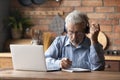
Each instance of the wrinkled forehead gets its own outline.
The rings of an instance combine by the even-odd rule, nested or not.
[[[71,30],[75,30],[82,31],[86,28],[85,27],[84,23],[80,22],[82,23],[75,23],[77,24],[69,23],[66,25],[66,29],[69,30],[70,29]]]
[[[77,24],[85,26],[85,24],[86,24],[84,20],[79,20],[81,21],[77,20],[69,20],[71,21],[68,20],[65,25],[66,27],[70,24],[75,25],[79,25]]]

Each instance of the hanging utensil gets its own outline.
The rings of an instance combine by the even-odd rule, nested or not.
[[[32,3],[37,4],[42,4],[47,0],[32,0]]]
[[[18,0],[19,3],[23,6],[28,6],[32,5],[32,1],[30,0]]]
[[[50,30],[54,32],[58,35],[61,35],[64,31],[64,23],[65,23],[63,18],[62,18],[58,15],[56,15],[53,19],[50,25],[49,26]]]

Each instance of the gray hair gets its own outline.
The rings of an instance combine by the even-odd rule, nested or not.
[[[68,14],[65,19],[65,24],[66,22],[65,26],[69,25],[67,24],[69,23],[76,24],[80,23],[84,23],[85,26],[88,26],[89,24],[88,20],[89,20],[88,16],[84,13],[80,12],[76,10],[74,10],[74,11]]]

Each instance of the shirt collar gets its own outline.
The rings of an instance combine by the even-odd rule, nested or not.
[[[65,44],[65,46],[72,44],[70,43],[70,39],[68,38]]]

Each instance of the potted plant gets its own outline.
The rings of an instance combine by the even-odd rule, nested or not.
[[[31,23],[30,18],[22,16],[20,11],[17,9],[16,9],[12,11],[8,19],[8,25],[11,29],[12,38],[17,39],[23,37],[24,33],[26,29],[26,28],[30,28],[33,24]]]

